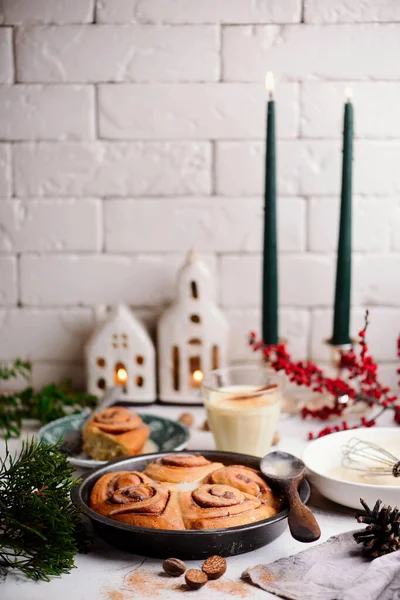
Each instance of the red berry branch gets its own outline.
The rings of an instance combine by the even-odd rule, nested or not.
[[[364,328],[358,334],[358,353],[353,347],[347,351],[339,350],[338,373],[336,377],[328,377],[321,368],[311,361],[293,361],[284,343],[266,346],[262,340],[258,340],[255,333],[251,332],[249,342],[254,351],[262,351],[266,360],[275,371],[284,371],[290,381],[300,386],[305,386],[315,393],[327,393],[331,399],[330,403],[315,409],[304,407],[301,414],[303,419],[311,418],[326,421],[332,417],[341,417],[346,410],[358,403],[362,402],[369,407],[376,406],[381,408],[372,420],[362,416],[358,424],[350,426],[343,420],[340,424],[325,427],[317,433],[309,433],[309,440],[338,431],[361,427],[369,427],[374,426],[378,417],[388,409],[394,410],[394,418],[396,423],[400,424],[400,405],[396,405],[397,396],[391,393],[390,389],[378,380],[378,366],[370,354],[366,340],[366,334],[368,326],[368,311],[366,311]],[[400,335],[397,344],[397,354],[400,358]],[[400,368],[396,371],[400,376]]]

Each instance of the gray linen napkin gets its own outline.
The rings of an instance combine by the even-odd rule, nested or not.
[[[286,599],[295,600],[400,600],[400,550],[372,561],[362,556],[361,546],[356,545],[351,531],[329,538],[325,543],[314,546],[293,556],[279,560],[268,565],[259,565],[244,572],[241,577],[269,592]]]

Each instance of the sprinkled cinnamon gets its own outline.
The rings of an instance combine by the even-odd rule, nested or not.
[[[215,581],[209,581],[207,587],[214,589],[218,592],[223,593],[226,598],[230,596],[241,598],[245,598],[251,595],[254,591],[249,584],[247,584],[241,580],[233,581],[225,579],[220,579]]]

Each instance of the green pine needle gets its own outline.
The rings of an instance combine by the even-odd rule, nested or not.
[[[58,576],[69,572],[74,566],[74,557],[77,552],[85,549],[87,545],[87,537],[80,512],[70,501],[70,491],[79,481],[72,476],[73,470],[66,456],[58,451],[57,445],[48,445],[42,441],[31,440],[23,443],[22,449],[17,457],[11,456],[7,447],[5,460],[0,458],[0,566],[18,569],[30,579],[49,581],[51,576]]]
[[[68,414],[80,412],[86,407],[93,408],[96,403],[96,398],[89,394],[72,390],[69,382],[57,384],[51,384],[43,387],[40,391],[36,392],[29,386],[21,392],[0,394],[0,434],[4,435],[7,439],[11,437],[18,437],[21,433],[22,419],[37,419],[42,425]],[[10,366],[0,364],[0,380],[8,380],[18,376],[28,379],[31,367],[29,363],[17,360]]]

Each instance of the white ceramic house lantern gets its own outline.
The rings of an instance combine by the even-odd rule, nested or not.
[[[200,389],[203,373],[227,365],[228,338],[229,329],[227,321],[216,303],[213,282],[209,271],[203,262],[199,260],[195,252],[191,251],[178,277],[177,299],[163,314],[158,323],[158,353],[160,400],[164,402],[185,403],[201,403]]]
[[[155,387],[155,350],[152,342],[144,327],[126,306],[120,305],[110,313],[93,334],[85,347],[88,384],[88,392],[99,397],[104,395],[106,390],[116,386],[121,386],[121,392],[119,400],[141,403],[150,403],[155,401],[156,394]]]

